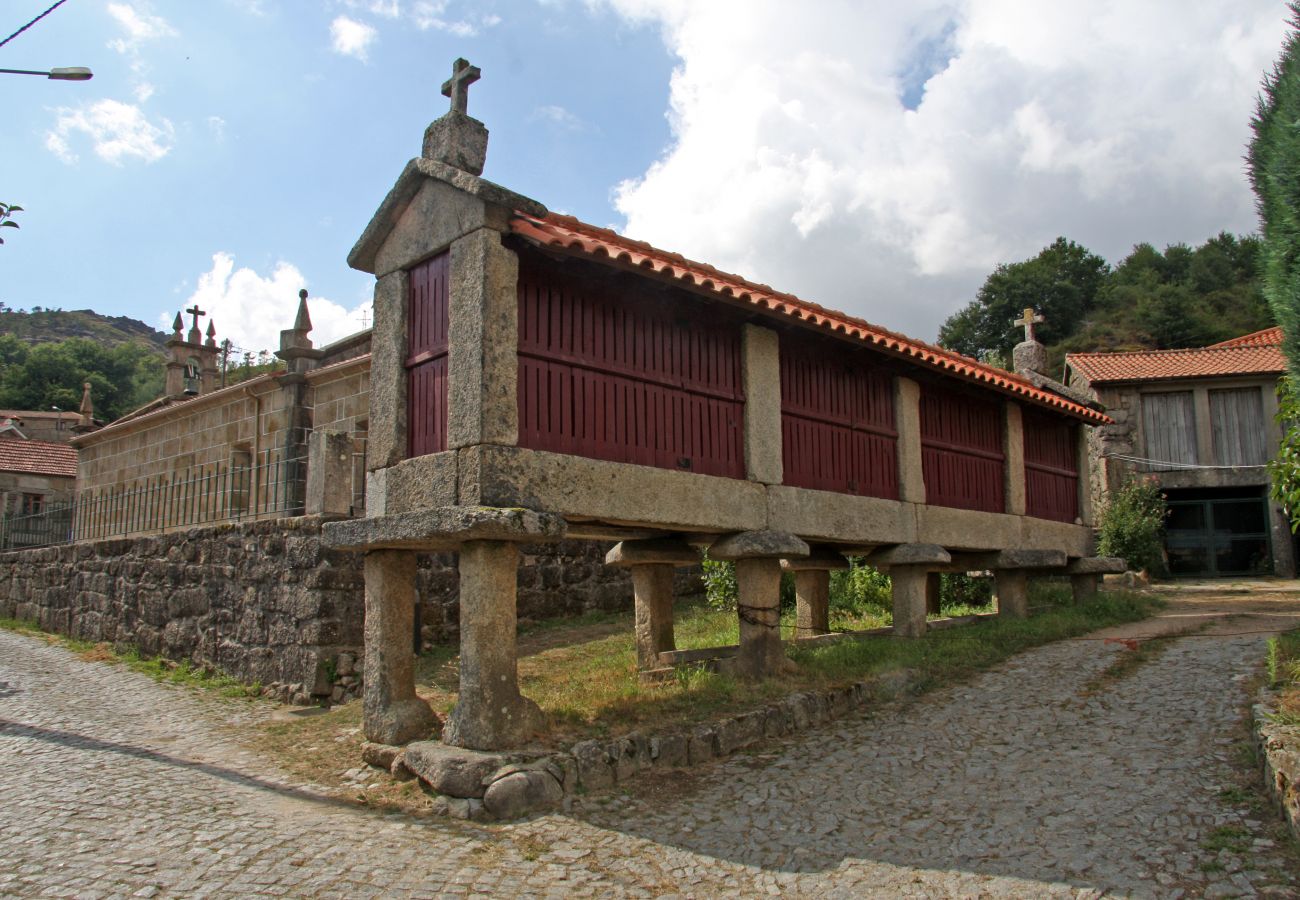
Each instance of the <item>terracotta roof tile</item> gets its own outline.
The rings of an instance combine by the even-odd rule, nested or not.
[[[1208,349],[1243,346],[1281,346],[1283,339],[1281,327],[1275,326],[1215,344],[1209,345]]]
[[[744,302],[856,338],[880,350],[943,373],[995,388],[1094,423],[1106,424],[1112,421],[1104,414],[1053,393],[1039,389],[1020,376],[975,361],[967,357],[875,326],[865,321],[721,271],[709,266],[582,222],[572,217],[551,213],[541,219],[518,211],[510,226],[515,233],[550,248],[586,256],[665,277],[694,288]]]
[[[77,451],[67,444],[62,443],[17,439],[0,439],[0,471],[15,472],[76,478],[77,473]]]
[[[1226,343],[1204,348],[1180,350],[1069,354],[1066,359],[1068,365],[1091,384],[1119,382],[1258,374],[1280,374],[1286,370],[1286,361],[1279,346],[1250,343],[1236,344]]]

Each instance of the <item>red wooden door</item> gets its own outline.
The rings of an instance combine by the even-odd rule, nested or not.
[[[893,499],[898,499],[897,446],[891,375],[871,364],[866,352],[854,353],[829,342],[791,332],[781,337],[781,374],[784,483],[792,486]]]
[[[616,287],[559,271],[542,261],[521,262],[519,289],[519,442],[521,446],[593,458],[737,478],[744,478],[743,417],[738,320],[691,299]]]
[[[1078,515],[1079,472],[1077,450],[1078,425],[1063,419],[1025,408],[1022,416],[1024,439],[1024,455],[1026,482],[1026,513],[1031,516],[1072,523]]]
[[[412,457],[442,451],[447,447],[449,286],[449,253],[444,252],[409,270],[408,342],[405,364],[408,382],[408,455]]]
[[[1005,457],[1002,441],[1003,427],[1001,402],[931,384],[922,384],[920,409],[923,471],[927,504],[994,512],[1004,512],[1004,473]]]

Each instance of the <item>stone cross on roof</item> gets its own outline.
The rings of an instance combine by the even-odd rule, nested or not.
[[[198,331],[198,326],[197,322],[199,317],[206,315],[206,312],[200,309],[196,304],[191,308],[184,310],[185,313],[193,315],[192,327],[194,330]]]
[[[468,89],[470,85],[480,79],[481,71],[478,67],[471,65],[465,58],[458,58],[453,64],[453,74],[449,80],[443,83],[441,90],[442,95],[450,98],[451,102],[450,107],[451,111],[467,115]]]
[[[1036,313],[1032,308],[1024,308],[1022,318],[1013,320],[1013,325],[1024,327],[1026,332],[1025,343],[1031,343],[1035,341],[1034,328],[1034,324],[1040,324],[1045,322],[1045,317],[1041,314]]]

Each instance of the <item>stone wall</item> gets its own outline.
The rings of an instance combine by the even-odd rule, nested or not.
[[[276,686],[283,697],[303,702],[333,692],[336,699],[358,693],[363,636],[364,590],[361,555],[322,548],[319,518],[301,518],[219,525],[149,537],[92,542],[0,554],[0,616],[36,621],[45,630],[86,640],[138,648],[140,652],[218,669],[243,681]],[[626,571],[601,565],[607,544],[569,540],[553,547],[524,548],[519,569],[519,620],[631,608],[631,585]],[[457,576],[454,554],[420,556],[422,635],[426,642],[448,641],[458,635]],[[683,593],[699,590],[698,572],[683,571],[678,586]]]

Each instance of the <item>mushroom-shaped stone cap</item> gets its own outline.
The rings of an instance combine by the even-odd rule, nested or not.
[[[948,551],[939,545],[923,543],[907,543],[875,551],[867,559],[872,566],[893,566],[946,564],[951,562],[952,558]]]
[[[1092,557],[1076,559],[1069,563],[1066,568],[1066,573],[1073,575],[1109,574],[1121,574],[1128,569],[1126,559],[1115,557]]]
[[[708,552],[710,558],[722,561],[763,558],[790,559],[808,557],[810,550],[808,544],[794,534],[768,530],[735,533],[722,537],[710,546]]]
[[[626,567],[642,565],[664,564],[678,566],[697,565],[701,559],[698,551],[683,541],[671,538],[624,541],[617,544],[606,554],[605,564],[616,567]]]
[[[782,559],[782,569],[789,571],[824,571],[848,569],[850,564],[843,554],[835,551],[822,548],[818,548],[811,551],[809,556],[803,558],[787,559]]]

